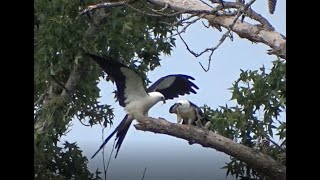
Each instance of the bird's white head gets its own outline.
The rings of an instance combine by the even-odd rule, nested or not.
[[[164,95],[159,92],[150,92],[149,94],[156,102],[163,101],[164,105],[166,102]]]
[[[190,108],[190,104],[188,100],[180,100],[176,102],[177,108],[180,110],[185,111],[183,110],[188,110]]]

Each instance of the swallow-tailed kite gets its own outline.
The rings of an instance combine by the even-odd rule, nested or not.
[[[170,107],[169,112],[177,115],[177,123],[182,124],[194,125],[199,127],[208,129],[210,125],[210,121],[205,117],[201,109],[196,105],[190,101],[188,100],[180,100]],[[203,127],[203,123],[207,123],[204,125]]]
[[[120,106],[124,107],[127,114],[116,128],[106,139],[92,158],[99,152],[116,132],[116,144],[115,149],[117,149],[115,157],[116,158],[119,150],[127,132],[133,120],[138,119],[144,116],[148,116],[148,110],[160,101],[164,102],[169,99],[173,99],[182,95],[193,93],[196,94],[196,91],[192,88],[199,89],[194,83],[188,79],[194,80],[193,77],[181,74],[176,74],[168,75],[159,79],[148,88],[144,87],[143,78],[136,71],[119,62],[107,57],[103,58],[92,54],[88,54],[108,75],[110,77],[115,81],[117,89],[117,95]]]

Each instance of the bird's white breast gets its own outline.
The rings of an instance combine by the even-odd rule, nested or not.
[[[188,118],[194,119],[196,115],[195,116],[195,112],[191,109],[185,110],[177,109],[178,113],[182,119],[190,119]]]
[[[146,116],[150,108],[154,106],[159,101],[151,96],[144,96],[146,97],[136,99],[132,101],[127,104],[126,104],[125,108],[124,108],[127,113],[133,115],[134,117],[141,116]]]

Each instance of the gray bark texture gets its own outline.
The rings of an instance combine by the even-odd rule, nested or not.
[[[232,140],[208,130],[202,129],[195,126],[172,123],[166,120],[161,118],[157,119],[149,117],[147,118],[142,118],[138,120],[138,124],[134,125],[137,130],[147,131],[161,134],[165,134],[192,142],[197,143],[203,146],[215,149],[238,159],[246,163],[252,167],[263,172],[268,176],[275,180],[286,180],[286,167],[279,162],[268,156],[262,153],[258,152],[253,149],[238,143]]]
[[[268,54],[275,54],[284,59],[286,59],[286,37],[281,34],[274,29],[267,20],[257,13],[252,10],[246,10],[245,14],[251,18],[260,22],[264,24],[255,25],[244,22],[237,20],[236,24],[232,27],[232,31],[237,34],[240,38],[244,38],[250,41],[257,43],[262,43],[270,47],[271,49]],[[198,0],[150,0],[148,1],[158,5],[164,6],[168,6],[172,9],[177,11],[181,11],[192,14],[197,13],[203,13],[208,14],[202,17],[207,19],[212,27],[220,26],[227,28],[227,30],[232,23],[235,17],[233,16],[220,16],[212,15],[212,12],[214,9]],[[225,2],[225,7],[238,7],[239,5],[235,3],[229,3]]]

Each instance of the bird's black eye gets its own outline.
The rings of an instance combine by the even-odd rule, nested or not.
[[[179,106],[183,104],[182,103],[178,103]]]

